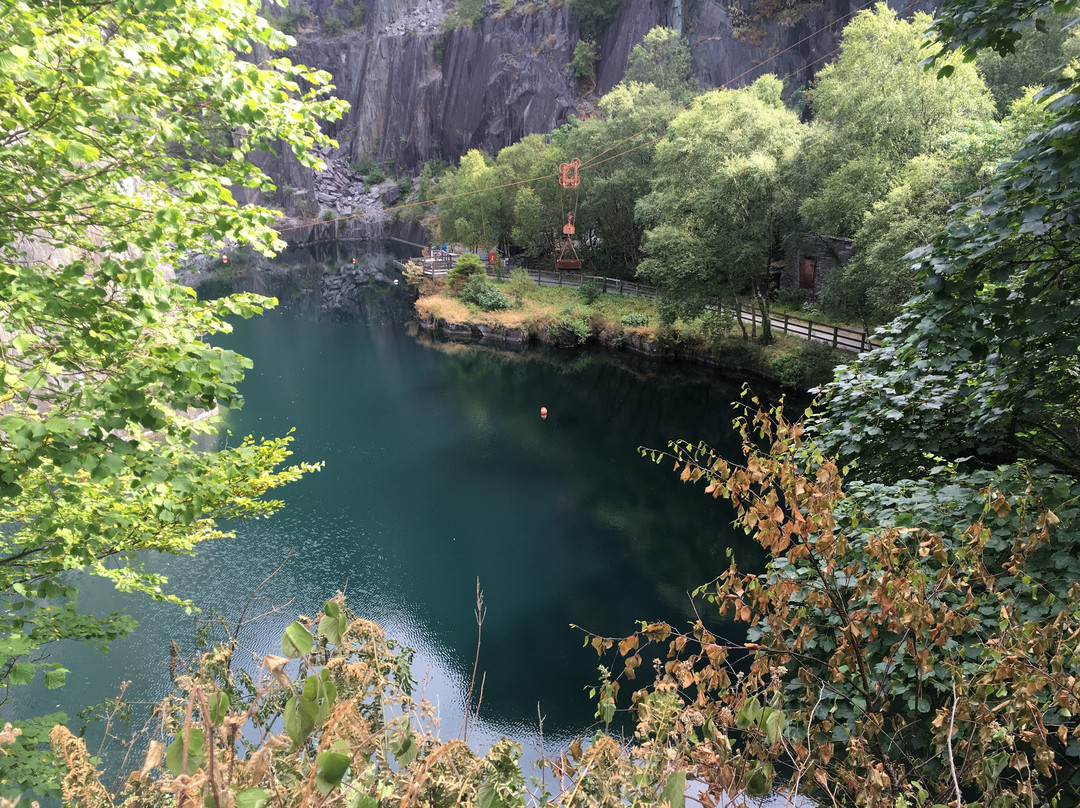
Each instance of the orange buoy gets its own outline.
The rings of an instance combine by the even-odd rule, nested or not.
[[[223,263],[227,263],[228,261],[228,256],[224,254],[222,256],[222,261]]]
[[[540,414],[542,419],[546,420],[548,413],[548,409],[544,406],[543,405],[540,409]]]

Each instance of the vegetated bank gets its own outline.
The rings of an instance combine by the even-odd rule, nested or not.
[[[651,298],[605,294],[598,285],[588,282],[579,288],[539,286],[522,270],[513,270],[505,281],[492,281],[482,271],[432,278],[423,275],[418,264],[408,264],[405,273],[408,283],[419,291],[415,306],[420,326],[455,338],[497,339],[518,343],[534,341],[558,347],[575,347],[590,342],[618,351],[624,350],[662,360],[688,360],[711,367],[762,376],[790,388],[806,390],[830,380],[834,368],[852,355],[823,344],[776,333],[768,344],[758,341],[750,329],[729,314],[711,311],[664,326]]]

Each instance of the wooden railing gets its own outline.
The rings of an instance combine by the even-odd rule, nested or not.
[[[835,348],[858,353],[867,351],[878,345],[863,329],[816,322],[782,313],[770,314],[769,321],[772,328],[802,339],[828,344]],[[567,271],[531,269],[525,268],[526,273],[540,286],[564,286],[575,288],[592,281],[605,293],[636,297],[657,298],[660,291],[658,287],[626,280],[581,274]],[[737,313],[730,305],[715,301],[708,306],[709,310],[725,312],[756,328],[762,325],[761,312],[753,307],[744,307],[740,302]],[[429,277],[445,276],[456,259],[456,254],[448,259],[424,259],[424,274]],[[510,268],[488,266],[488,276],[501,281],[508,277]]]

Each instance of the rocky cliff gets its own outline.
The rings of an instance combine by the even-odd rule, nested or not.
[[[290,25],[299,42],[290,57],[334,74],[338,94],[352,104],[347,117],[331,129],[342,147],[330,155],[334,168],[326,177],[315,177],[285,157],[259,158],[283,188],[274,202],[295,211],[302,200],[307,214],[331,208],[338,212],[386,204],[395,193],[391,187],[365,190],[347,168],[366,155],[374,156],[389,175],[411,175],[429,158],[453,160],[472,147],[493,153],[532,132],[547,132],[566,122],[571,114],[588,114],[588,102],[582,99],[570,63],[580,32],[565,3],[516,1],[485,5],[477,23],[446,30],[444,20],[457,0],[305,0],[294,0],[279,24]],[[694,71],[704,87],[741,86],[770,71],[785,77],[792,88],[803,87],[830,57],[843,27],[865,0],[731,0],[626,0],[601,36],[596,92],[607,92],[622,78],[630,51],[653,26],[666,25],[683,31],[692,47]]]

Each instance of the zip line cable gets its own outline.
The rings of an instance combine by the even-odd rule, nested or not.
[[[360,219],[366,216],[388,213],[411,208],[541,181],[558,177],[558,172],[494,186],[371,210],[363,211],[346,216],[277,229],[278,233],[313,227],[319,224],[331,224]],[[613,150],[688,109],[694,104],[692,100],[670,114],[660,118],[644,128],[616,143],[582,163],[579,170],[589,169],[653,144],[662,139],[663,135],[603,159],[599,159]],[[720,85],[716,89],[725,89],[737,81],[848,17],[860,12],[879,0],[867,0],[863,4],[833,20]],[[815,60],[785,75],[785,80],[839,52],[839,46]],[[901,14],[913,7],[920,0],[913,0],[900,10]]]

